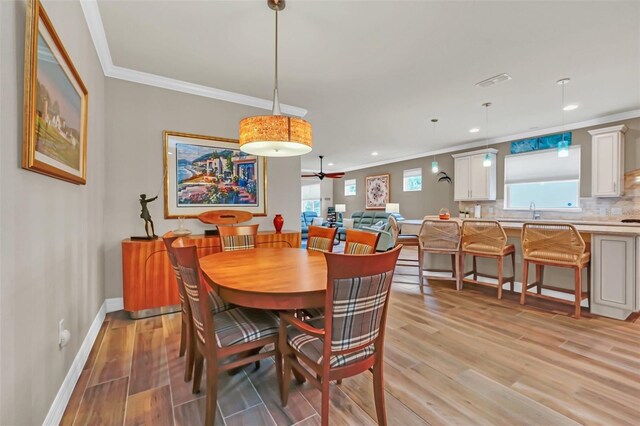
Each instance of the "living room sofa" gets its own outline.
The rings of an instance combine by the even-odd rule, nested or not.
[[[383,227],[386,229],[389,215],[393,215],[397,221],[401,221],[405,219],[398,213],[387,213],[383,211],[356,211],[350,216],[353,221],[353,228],[356,229],[369,228],[379,222],[382,222]],[[346,238],[346,228],[342,223],[338,229],[337,235],[339,240],[344,241]]]

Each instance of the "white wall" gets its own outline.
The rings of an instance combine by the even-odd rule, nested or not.
[[[122,273],[121,240],[132,235],[145,235],[143,222],[140,218],[139,194],[144,193],[151,197],[160,191],[159,199],[148,205],[155,227],[156,234],[160,235],[179,226],[176,219],[164,220],[164,193],[161,185],[163,177],[163,131],[168,130],[229,138],[237,138],[239,120],[245,116],[263,114],[262,110],[147,86],[107,78],[107,138],[110,146],[106,153],[107,181],[105,214],[107,231],[105,244],[106,258],[106,297],[122,297]],[[267,163],[267,217],[255,217],[252,223],[260,223],[260,230],[272,230],[275,213],[283,214],[286,229],[299,230],[301,197],[300,188],[300,157],[293,158],[269,159]],[[197,233],[202,233],[205,226],[196,219],[186,220],[186,227]]]
[[[105,183],[105,81],[79,3],[75,1],[60,2],[44,1],[45,8],[89,92],[88,121],[87,186],[79,186],[21,169],[24,46],[26,13],[26,1],[0,1],[0,91],[1,95],[0,128],[0,191],[2,195],[0,209],[0,340],[0,425],[41,424],[91,324],[104,300],[104,275],[103,230]],[[58,349],[57,321],[65,318],[67,327],[71,332],[71,342],[64,348]]]

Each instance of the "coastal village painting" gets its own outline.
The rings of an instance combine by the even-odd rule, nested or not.
[[[176,198],[178,205],[221,206],[257,206],[257,201],[257,157],[232,149],[219,149],[215,147],[176,143],[177,191]]]

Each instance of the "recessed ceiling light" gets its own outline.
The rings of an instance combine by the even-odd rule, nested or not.
[[[480,131],[480,129],[478,128],[472,128],[468,131],[471,133],[476,133]]]
[[[566,105],[563,109],[565,111],[570,111],[574,110],[578,108],[578,105],[576,104],[568,104],[570,105]]]
[[[378,152],[372,152],[371,155],[373,156],[377,156],[378,154]]]
[[[334,166],[334,163],[328,163],[328,166]]]

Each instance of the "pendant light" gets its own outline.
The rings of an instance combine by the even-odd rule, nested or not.
[[[564,78],[557,81],[557,84],[561,86],[562,90],[562,139],[558,142],[557,149],[557,155],[559,158],[568,157],[569,155],[569,146],[568,141],[565,141],[565,89],[565,85],[570,82],[570,78]]]
[[[278,95],[278,15],[285,7],[285,0],[267,0],[268,7],[275,11],[275,76],[272,115],[247,117],[240,121],[239,130],[239,142],[241,151],[249,154],[270,157],[285,157],[302,155],[312,151],[312,125],[302,118],[283,116],[281,113]]]
[[[489,136],[489,121],[488,110],[489,108],[492,104],[489,102],[482,104],[485,108],[486,114],[485,112],[486,120],[485,126],[486,128],[486,147],[488,150]],[[485,155],[483,162],[483,167],[491,167],[492,165],[492,160],[490,154],[487,152]]]
[[[434,153],[432,164],[431,162],[431,170],[432,174],[437,174],[439,171],[439,167],[438,162],[436,158]],[[434,140],[435,142],[436,124],[438,120],[439,119],[435,118],[430,120],[433,124],[433,128]]]

